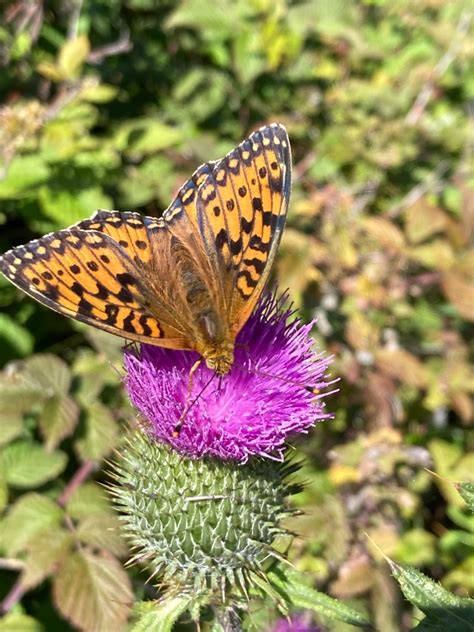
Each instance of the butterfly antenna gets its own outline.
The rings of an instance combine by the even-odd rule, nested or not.
[[[217,374],[213,373],[210,378],[191,402],[190,404],[186,406],[177,423],[174,428],[172,433],[172,437],[175,438],[179,437],[184,422],[188,414],[191,409],[197,402],[216,375]]]

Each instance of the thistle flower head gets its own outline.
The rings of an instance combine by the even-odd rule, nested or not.
[[[131,432],[121,451],[121,458],[114,461],[110,489],[117,506],[121,510],[122,531],[136,553],[132,561],[141,561],[158,581],[166,594],[190,594],[214,603],[233,603],[248,599],[248,592],[256,577],[262,578],[267,561],[282,558],[273,546],[275,539],[288,533],[280,521],[296,512],[288,507],[286,500],[289,495],[300,491],[300,486],[291,482],[290,476],[298,470],[299,465],[254,459],[245,466],[236,468],[235,463],[210,458],[194,459],[184,457],[168,446],[139,431]]]
[[[309,385],[318,391],[327,387],[326,373],[329,362],[328,358],[314,352],[314,340],[309,336],[313,323],[304,326],[298,319],[290,320],[294,313],[282,306],[285,296],[278,300],[268,295],[260,303],[237,337],[234,365],[228,375],[220,379],[202,362],[193,375],[191,395],[189,391],[190,370],[200,356],[191,352],[170,350],[143,344],[140,351],[128,350],[125,355],[126,376],[125,383],[131,400],[145,420],[150,435],[169,444],[178,451],[192,457],[215,456],[224,460],[247,461],[250,456],[257,455],[282,460],[286,438],[295,433],[306,432],[315,422],[329,417],[320,398],[304,386]],[[173,436],[177,424],[181,426],[178,436]]]

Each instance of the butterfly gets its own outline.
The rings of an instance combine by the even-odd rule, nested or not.
[[[289,140],[285,128],[279,124],[270,124],[254,132],[221,160],[203,163],[179,190],[174,200],[160,218],[142,216],[138,213],[99,210],[89,219],[12,249],[0,257],[0,270],[12,283],[42,304],[62,314],[130,340],[168,348],[197,351],[215,373],[222,376],[228,373],[233,364],[236,337],[252,312],[268,280],[285,223],[291,187],[291,157]]]

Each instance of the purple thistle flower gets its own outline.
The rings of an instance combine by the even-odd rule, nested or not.
[[[304,325],[297,319],[288,322],[294,311],[282,308],[286,295],[278,299],[268,294],[260,303],[239,334],[235,351],[235,363],[228,375],[220,379],[202,362],[194,374],[192,394],[188,396],[189,371],[200,355],[192,352],[171,350],[143,344],[138,352],[132,349],[125,352],[126,377],[125,382],[131,401],[145,419],[148,433],[190,457],[214,456],[226,460],[247,461],[250,456],[257,455],[282,460],[286,440],[291,434],[306,432],[317,421],[331,417],[325,410],[321,395],[316,395],[303,387],[308,384],[319,391],[329,385],[326,373],[330,359],[322,354],[316,354],[310,333],[314,323]],[[182,424],[179,435],[173,438],[173,432],[181,418]],[[189,407],[183,417],[187,402]]]
[[[299,615],[290,619],[279,619],[276,623],[271,629],[271,632],[323,632],[322,628],[314,626],[309,623],[309,619],[304,615]]]

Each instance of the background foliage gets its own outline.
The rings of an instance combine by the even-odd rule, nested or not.
[[[474,313],[473,41],[472,14],[460,0],[330,0],[221,0],[92,0],[42,3],[38,0],[19,0],[5,4],[0,33],[0,201],[0,251],[88,217],[97,207],[161,214],[182,182],[203,161],[220,157],[257,126],[275,120],[286,124],[293,144],[295,186],[277,267],[278,285],[286,287],[305,318],[318,317],[315,338],[335,357],[333,374],[341,377],[340,390],[329,402],[336,420],[319,425],[298,449],[306,455],[306,490],[297,500],[307,513],[293,525],[299,534],[290,553],[295,566],[306,572],[314,586],[369,613],[375,625],[387,632],[410,629],[423,615],[404,598],[379,550],[399,563],[413,565],[463,598],[474,592],[473,519],[452,483],[473,479],[471,338]],[[5,367],[0,379],[1,598],[12,613],[0,623],[0,630],[121,629],[132,600],[157,597],[138,570],[122,570],[127,548],[114,529],[118,522],[98,482],[104,480],[105,462],[121,439],[121,423],[132,414],[120,388],[120,343],[44,309],[0,279],[0,361]],[[258,627],[274,615],[260,605],[252,617]],[[330,630],[349,630],[346,624],[330,623]]]

